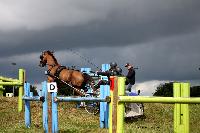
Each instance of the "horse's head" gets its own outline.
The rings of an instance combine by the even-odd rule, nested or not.
[[[44,67],[48,64],[47,63],[48,56],[53,55],[53,52],[49,51],[43,51],[41,55],[40,56],[40,63],[39,65],[40,67]]]

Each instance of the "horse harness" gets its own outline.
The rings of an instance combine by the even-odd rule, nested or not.
[[[52,65],[52,68],[46,71],[45,74],[51,77],[55,80],[56,79],[67,85],[72,88],[72,89],[78,93],[83,96],[87,94],[83,92],[72,86],[72,85],[61,79],[59,77],[60,72],[64,69],[66,69],[66,67],[64,66],[59,66],[56,70],[55,74],[54,75],[50,73],[53,67],[57,66],[56,65]]]
[[[58,66],[58,68],[57,68],[55,73],[54,76],[59,77],[60,72],[64,69],[66,69],[66,67],[64,66]],[[51,70],[57,65],[50,65],[53,67],[49,69],[47,71],[48,76],[51,72]],[[53,78],[54,78],[55,81],[55,78],[51,76]],[[52,74],[51,73],[51,75],[52,75]]]

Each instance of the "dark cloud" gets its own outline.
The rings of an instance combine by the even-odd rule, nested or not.
[[[129,1],[121,2],[118,1],[113,3],[112,10],[106,10],[106,18],[99,21],[98,19],[91,21],[87,23],[70,26],[65,26],[62,24],[55,26],[50,27],[42,30],[28,30],[21,28],[12,32],[1,32],[2,39],[0,40],[2,47],[0,51],[0,55],[3,56],[22,53],[27,52],[37,52],[44,49],[52,49],[59,50],[70,47],[77,48],[84,48],[108,46],[110,47],[123,45],[138,44],[155,40],[171,36],[189,33],[198,30],[200,21],[199,12],[200,14],[200,2],[196,1],[189,1],[180,0],[175,2],[173,1],[162,1],[154,0],[152,1],[144,1],[136,2],[138,1],[127,2]],[[11,49],[15,49],[14,53]],[[4,53],[5,50],[9,52]]]
[[[73,65],[94,67],[84,61],[79,57],[71,53],[67,48],[74,49],[94,63],[99,66],[103,63],[108,63],[116,60],[121,67],[127,62],[132,62],[140,68],[137,71],[137,81],[158,80],[195,80],[200,79],[198,68],[200,64],[199,61],[200,56],[199,51],[200,47],[199,43],[200,27],[200,2],[195,0],[170,0],[166,1],[154,0],[148,1],[144,0],[136,1],[124,1],[115,1],[93,2],[90,4],[82,2],[73,2],[68,5],[63,1],[59,4],[55,6],[56,10],[52,11],[49,7],[55,7],[52,1],[47,5],[48,9],[46,9],[49,13],[44,12],[42,4],[38,7],[38,11],[33,9],[25,13],[21,12],[31,5],[26,2],[27,7],[22,9],[19,3],[15,8],[17,11],[14,17],[16,24],[8,23],[0,29],[0,67],[3,74],[13,75],[11,62],[16,62],[18,67],[24,67],[28,73],[28,79],[31,81],[36,80],[41,81],[46,79],[43,73],[44,69],[38,67],[39,58],[38,57],[41,51],[48,49],[56,51],[56,56],[61,63],[68,66]],[[27,21],[17,21],[20,15],[25,17]],[[75,17],[69,15],[70,10]],[[43,14],[36,14],[43,10]],[[4,9],[1,7],[0,15]],[[56,14],[61,14],[61,16],[56,16]],[[7,19],[1,19],[6,22]],[[28,21],[31,20],[39,20],[37,21]],[[103,8],[105,5],[105,11]],[[68,9],[64,8],[71,7]]]

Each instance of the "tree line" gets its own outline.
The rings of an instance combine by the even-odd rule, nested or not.
[[[169,82],[171,83],[160,84],[157,88],[153,94],[153,96],[157,96],[168,97],[173,97],[173,82]],[[193,86],[191,87],[190,88],[190,97],[200,97],[200,86]]]

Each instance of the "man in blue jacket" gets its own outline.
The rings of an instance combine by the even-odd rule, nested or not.
[[[135,71],[133,67],[134,66],[129,63],[126,63],[125,67],[127,68],[128,72],[126,76],[126,82],[127,88],[126,86],[126,91],[131,92],[131,89],[132,87],[135,83]]]

